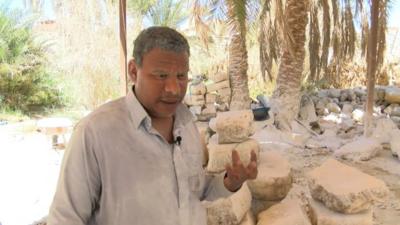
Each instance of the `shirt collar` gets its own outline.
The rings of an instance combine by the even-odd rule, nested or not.
[[[135,128],[139,129],[141,125],[150,126],[151,126],[151,118],[146,111],[137,98],[134,92],[134,87],[132,87],[128,92],[126,98],[125,98],[128,111]],[[186,106],[182,103],[183,104],[178,105],[175,115],[174,129],[185,126],[189,122],[193,121],[194,118],[192,114]]]

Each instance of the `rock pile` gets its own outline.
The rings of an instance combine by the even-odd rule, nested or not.
[[[212,202],[204,202],[207,209],[209,225],[217,224],[236,225],[256,225],[255,215],[280,201],[285,198],[292,185],[292,172],[289,163],[279,152],[273,151],[268,151],[259,153],[260,147],[259,142],[249,137],[254,133],[253,115],[250,110],[244,110],[242,111],[231,111],[218,113],[216,118],[210,121],[210,128],[216,132],[210,139],[207,146],[208,152],[208,162],[206,166],[206,172],[214,174],[224,172],[226,164],[231,163],[231,156],[233,149],[237,150],[243,163],[246,165],[250,162],[250,153],[252,149],[256,152],[258,159],[258,175],[257,179],[247,182],[240,190],[229,197],[216,200]]]
[[[208,163],[206,169],[207,172],[212,173],[219,173],[225,171],[225,165],[231,163],[231,156],[234,149],[238,152],[243,163],[248,164],[250,161],[250,154],[253,149],[258,156],[260,148],[258,142],[249,138],[254,133],[253,116],[252,112],[248,110],[241,111],[231,111],[218,113],[218,114],[215,120],[215,128],[216,133],[210,138],[207,146],[208,152]]]
[[[326,147],[335,152],[336,156],[344,159],[361,160],[368,160],[375,156],[382,148],[391,148],[394,155],[398,155],[399,147],[399,141],[394,138],[400,134],[400,88],[389,86],[391,87],[378,86],[375,91],[374,124],[373,139],[368,139],[360,137],[363,133],[363,123],[364,111],[367,95],[366,90],[362,88],[346,89],[347,90],[332,89],[322,90],[313,94],[303,96],[299,115],[299,120],[301,121],[316,133],[321,135],[313,139],[314,143],[317,142],[322,146]]]
[[[206,85],[202,80],[197,79],[189,84],[189,89],[184,101],[185,104],[188,105],[192,113],[196,116],[199,121],[207,121],[211,118],[216,117],[216,112],[224,112],[229,110],[229,104],[231,96],[231,92],[230,85],[227,73],[219,73],[212,78],[212,82]]]

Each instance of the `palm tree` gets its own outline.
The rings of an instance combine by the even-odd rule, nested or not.
[[[308,14],[308,0],[287,0],[284,15],[286,20],[283,24],[284,39],[283,50],[277,80],[277,85],[272,98],[272,112],[274,113],[275,125],[280,129],[287,130],[291,129],[290,123],[296,118],[298,112],[300,101],[300,90],[305,52],[304,46],[306,37],[305,33],[308,20],[307,12]]]
[[[380,19],[383,15],[379,13],[380,1],[376,0],[373,0],[371,7],[371,26],[369,38],[368,42],[367,61],[367,77],[368,81],[367,88],[367,94],[366,113],[364,119],[364,134],[367,138],[371,135],[372,129],[372,118],[374,99],[375,73],[376,73],[377,60],[380,54],[377,55],[377,50],[379,53],[379,48],[378,41],[378,37],[380,29],[380,25],[379,23]]]
[[[54,81],[46,68],[47,61],[46,56],[47,52],[45,43],[39,43],[35,41],[31,28],[31,24],[24,22],[24,14],[14,11],[10,12],[6,10],[0,9],[0,106],[1,109],[14,110],[18,110],[28,114],[33,110],[40,110],[59,106],[61,102],[60,93]]]
[[[204,5],[200,4],[200,0],[196,0],[193,9],[193,16],[197,32],[200,34],[202,40],[206,43],[209,39],[209,26],[201,19],[207,15],[203,15],[204,11],[202,8],[210,8],[208,17],[211,19],[225,20],[229,27],[228,68],[228,75],[230,80],[231,92],[230,110],[250,109],[250,101],[247,75],[248,65],[248,60],[246,44],[246,20],[249,1],[243,0],[229,0],[209,1]]]
[[[250,109],[250,101],[248,83],[247,73],[248,67],[248,58],[246,44],[246,0],[237,1],[231,0],[227,0],[226,2],[228,10],[228,17],[233,19],[231,20],[230,27],[229,56],[228,57],[228,75],[230,80],[230,84],[232,92],[230,105],[230,109],[233,110]]]

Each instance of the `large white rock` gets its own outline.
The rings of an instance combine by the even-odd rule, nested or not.
[[[393,156],[394,155],[400,156],[400,130],[398,129],[393,129],[390,134],[391,138],[390,145]]]
[[[217,111],[220,112],[225,112],[229,110],[229,104],[227,103],[218,103],[216,106]]]
[[[206,103],[215,103],[216,101],[216,99],[217,95],[208,93],[208,94],[205,95],[206,101]]]
[[[279,200],[283,199],[288,193],[292,186],[292,179],[291,168],[289,163],[279,152],[275,151],[269,151],[265,152],[261,152],[259,156],[258,174],[256,179],[248,181],[248,185],[252,193],[252,196],[257,199],[270,201]]]
[[[329,90],[325,89],[323,89],[321,90],[317,93],[318,98],[319,97],[320,98],[324,98],[329,97]]]
[[[217,128],[216,130],[216,118],[212,118],[211,120],[210,118],[209,124],[209,128],[214,132],[216,132]]]
[[[343,104],[342,110],[343,114],[347,115],[351,115],[353,111],[353,105],[348,103],[344,103],[346,104]]]
[[[332,103],[328,103],[327,106],[326,106],[329,111],[329,112],[333,113],[331,112],[336,113],[340,113],[341,111],[340,107],[335,103],[331,102]]]
[[[329,110],[326,107],[326,105],[330,102],[328,101],[330,100],[322,98],[324,99],[322,99],[318,100],[315,105],[315,108],[317,115],[321,116],[329,114]]]
[[[340,98],[341,94],[341,90],[339,89],[329,89],[329,97],[334,98]]]
[[[184,99],[184,103],[190,106],[201,106],[205,104],[205,100],[204,95],[186,95]]]
[[[307,215],[303,210],[301,206],[301,202],[296,199],[291,200],[283,201],[281,203],[277,204],[262,212],[258,216],[258,220],[257,225],[311,225],[311,224]]]
[[[250,209],[251,205],[251,194],[245,182],[240,190],[233,194],[227,198],[222,198],[212,202],[206,202],[208,201],[202,202],[206,208],[207,214],[207,225],[219,225],[223,224],[226,225],[236,225],[240,223]]]
[[[344,214],[336,212],[331,210],[326,207],[320,202],[310,199],[311,218],[312,224],[319,225],[373,225],[373,214],[371,209],[355,214]]]
[[[359,109],[355,109],[352,113],[352,118],[357,122],[363,122],[364,115],[365,113],[363,110]]]
[[[224,72],[221,72],[217,73],[211,76],[211,80],[212,80],[216,83],[223,81],[228,80],[229,76],[228,78],[228,73]]]
[[[372,176],[361,172],[356,169],[339,162],[333,159],[329,159],[320,166],[308,173],[308,184],[312,197],[316,200],[322,201],[325,206],[334,211],[349,214],[359,213],[370,208],[371,204],[375,201],[379,202],[383,202],[388,194],[389,191],[384,182]]]
[[[196,115],[194,116],[201,114],[202,108],[202,106],[190,106],[189,109],[193,115]]]
[[[400,116],[391,116],[392,121],[396,123],[396,124],[400,125]],[[399,125],[398,128],[399,127],[400,127]]]
[[[362,136],[351,142],[346,144],[335,151],[334,155],[343,159],[348,159],[358,161],[365,161],[375,157],[382,148],[380,142],[374,138],[369,138]]]
[[[385,100],[389,103],[400,103],[400,88],[395,87],[391,87],[386,89]]]
[[[308,123],[317,121],[318,120],[315,109],[315,106],[311,98],[304,96],[301,102],[301,107],[299,111],[299,116],[301,120],[305,121],[309,122]]]
[[[189,85],[189,94],[194,95],[204,95],[206,92],[206,87],[204,83],[202,82],[199,83],[194,85]]]
[[[207,93],[209,93],[222,89],[231,87],[230,86],[229,82],[230,81],[226,80],[224,81],[223,81],[215,83],[208,84],[206,88],[207,88]]]
[[[399,104],[391,104],[385,108],[384,111],[385,113],[390,115],[391,116],[400,116],[400,109]]]
[[[261,212],[266,210],[276,204],[280,203],[280,201],[266,201],[253,198],[252,201],[251,207],[251,211],[252,211],[254,215],[257,215]]]
[[[256,225],[256,219],[254,215],[251,210],[249,211],[248,211],[242,220],[239,225]]]
[[[232,152],[235,148],[239,154],[240,158],[244,165],[248,165],[251,156],[251,152],[253,149],[258,157],[260,149],[259,145],[257,141],[253,139],[249,139],[241,143],[227,144],[218,144],[216,135],[213,135],[209,140],[209,144],[207,145],[208,151],[208,155],[209,159],[207,164],[206,171],[210,173],[219,173],[225,170],[226,164],[230,164],[232,160]]]
[[[216,115],[216,108],[214,104],[215,103],[208,103],[204,109],[202,110],[201,114],[205,115],[209,115],[215,117]]]
[[[229,104],[231,99],[231,96],[229,95],[218,95],[216,99],[216,103],[221,104],[225,103]]]
[[[227,143],[239,143],[244,141],[248,139],[254,132],[254,126],[253,121],[254,117],[252,111],[248,110],[242,110],[240,111],[231,111],[218,113],[216,120],[216,126],[217,132],[219,136],[218,141],[220,144]]]
[[[397,127],[396,125],[391,119],[387,118],[382,118],[377,120],[377,124],[375,130],[374,128],[373,134],[372,136],[376,138],[379,142],[383,144],[385,143],[389,143],[391,138],[390,134],[393,129],[397,129]]]

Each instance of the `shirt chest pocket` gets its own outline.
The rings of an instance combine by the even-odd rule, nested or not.
[[[185,156],[186,166],[187,164],[188,183],[190,191],[200,197],[201,196],[204,184],[204,172],[201,166],[201,155],[197,154],[189,154]]]

